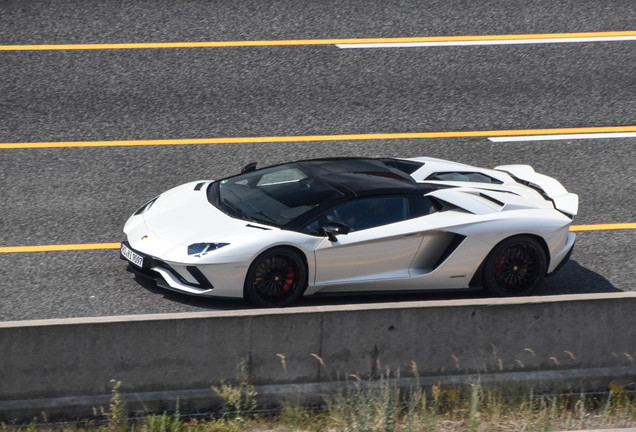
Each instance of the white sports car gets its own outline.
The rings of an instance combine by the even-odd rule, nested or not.
[[[578,196],[568,192],[557,180],[537,173],[528,165],[503,165],[491,170],[432,158],[396,159],[344,159],[301,160],[261,169],[249,164],[241,174],[217,181],[203,180],[182,185],[159,195],[138,209],[125,223],[121,254],[132,270],[154,279],[159,287],[199,296],[245,298],[260,306],[286,306],[300,297],[328,293],[465,289],[482,287],[496,296],[530,295],[546,275],[554,272],[569,258],[576,237],[568,228],[578,209]]]

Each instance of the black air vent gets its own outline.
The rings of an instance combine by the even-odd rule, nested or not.
[[[437,262],[434,267],[434,269],[440,266],[455,250],[459,247],[466,237],[462,235],[458,234],[454,234],[453,238],[439,258]]]
[[[246,227],[257,228],[257,229],[266,230],[270,230],[270,228],[268,228],[264,227],[251,224],[247,224]]]
[[[503,207],[504,205],[505,204],[498,200],[486,194],[480,193],[479,196],[495,204],[500,207]]]
[[[209,281],[196,266],[187,266],[186,268],[191,275],[196,279],[199,284],[201,288],[212,289],[213,289],[213,287]]]

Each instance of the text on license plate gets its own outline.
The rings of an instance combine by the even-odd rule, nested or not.
[[[123,244],[121,246],[121,254],[129,261],[139,267],[143,267],[143,257],[136,253],[131,250]]]

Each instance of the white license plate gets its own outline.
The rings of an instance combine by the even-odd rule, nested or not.
[[[123,244],[121,246],[121,254],[129,261],[139,267],[143,267],[143,257],[140,255],[134,252],[127,247]]]

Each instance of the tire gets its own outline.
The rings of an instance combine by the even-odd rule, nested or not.
[[[515,236],[507,239],[498,244],[490,253],[485,261],[482,275],[484,287],[490,294],[501,297],[510,296],[521,296],[530,295],[541,283],[547,271],[547,257],[541,244],[533,238],[528,236]]]
[[[275,248],[267,251],[257,257],[249,267],[244,286],[244,295],[247,300],[261,307],[284,307],[298,299],[304,292],[307,286],[307,270],[303,259],[293,250],[285,248]]]

